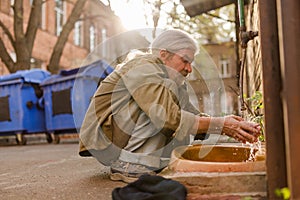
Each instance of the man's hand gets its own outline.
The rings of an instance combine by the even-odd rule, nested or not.
[[[245,121],[242,117],[231,115],[224,117],[224,123],[223,127],[222,132],[223,133],[239,141],[244,143],[248,142],[252,143],[257,142],[259,136],[261,131],[261,128],[259,124],[252,122]]]
[[[196,121],[194,129],[195,128],[197,128],[196,134],[212,133],[213,134],[224,134],[237,140],[244,143],[248,142],[252,143],[257,142],[261,131],[261,128],[259,124],[252,122],[245,121],[242,117],[237,116],[233,115],[227,115],[229,116],[221,117],[196,117]]]

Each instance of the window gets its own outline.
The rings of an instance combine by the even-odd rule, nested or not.
[[[233,105],[234,107],[233,97],[231,93],[227,92],[226,93],[222,93],[221,96],[221,105],[222,113],[226,115],[231,114],[233,114],[233,109],[234,111]]]
[[[13,8],[15,1],[16,0],[10,0],[10,14],[14,14]]]
[[[229,67],[229,60],[227,59],[222,59],[221,58],[220,63],[221,76],[224,78],[230,77],[231,75]]]
[[[82,35],[82,23],[81,21],[77,21],[74,26],[74,44],[80,46],[82,45],[82,37],[81,39]]]
[[[46,14],[47,16],[46,9],[46,3],[43,3],[42,5],[41,20],[40,28],[44,30],[46,29]]]
[[[106,57],[107,53],[106,54],[107,48],[107,43],[105,42],[107,38],[107,32],[105,28],[102,28],[101,32],[102,40],[102,54],[104,58]]]
[[[94,25],[91,25],[89,29],[90,35],[90,52],[94,50],[95,49],[96,41],[96,30]]]
[[[56,27],[55,32],[55,34],[58,36],[62,30],[62,29],[64,22],[64,2],[61,0],[55,0],[55,26],[56,24],[55,29]]]

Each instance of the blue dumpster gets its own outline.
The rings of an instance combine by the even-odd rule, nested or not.
[[[91,99],[97,88],[100,81],[114,70],[106,63],[100,60],[83,67],[70,70],[62,70],[58,75],[53,75],[47,79],[46,79],[40,84],[44,92],[45,113],[46,119],[46,127],[48,131],[54,133],[55,141],[57,144],[59,140],[58,134],[78,133],[76,132],[81,126],[85,114]]]
[[[40,105],[39,101],[43,95],[43,92],[39,85],[44,79],[50,76],[50,73],[44,70],[36,69],[32,70],[20,70],[13,74],[2,76],[0,78],[0,136],[17,135],[17,142],[23,144],[27,143],[23,135],[25,133],[40,133],[46,131],[45,123],[44,110]]]

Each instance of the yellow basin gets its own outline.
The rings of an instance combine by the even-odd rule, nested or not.
[[[258,154],[256,148],[251,151],[255,154],[252,154],[254,159],[250,159],[251,148],[247,147],[240,146],[218,145],[196,145],[192,146],[183,146],[175,148],[172,153],[171,158],[169,165],[169,168],[174,171],[181,172],[256,172],[265,171],[265,158],[264,154]]]

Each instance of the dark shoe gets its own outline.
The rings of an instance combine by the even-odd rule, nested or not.
[[[182,183],[156,175],[153,176],[149,175],[142,175],[138,180],[123,187],[119,187],[115,188],[112,192],[112,200],[126,200],[141,199],[146,200],[144,199],[153,200],[185,200],[187,196],[187,189]]]

